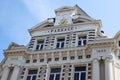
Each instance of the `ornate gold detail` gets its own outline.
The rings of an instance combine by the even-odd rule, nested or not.
[[[62,25],[66,25],[68,22],[66,18],[64,18],[60,20],[59,24]]]

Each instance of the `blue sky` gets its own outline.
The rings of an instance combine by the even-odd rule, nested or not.
[[[87,13],[92,17],[96,19],[101,19],[102,21],[102,26],[103,24],[102,30],[104,30],[105,34],[110,36],[113,37],[120,29],[120,0],[1,0],[0,3],[0,45],[0,60],[1,62],[4,57],[3,56],[3,50],[6,49],[11,42],[15,42],[22,45],[27,45],[30,39],[30,34],[29,36],[28,29],[29,29],[35,25],[46,19],[50,17],[55,17],[54,10],[63,6],[73,6],[76,4],[79,6]]]

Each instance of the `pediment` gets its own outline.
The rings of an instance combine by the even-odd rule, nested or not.
[[[48,18],[48,19],[42,22],[31,28],[31,30],[39,30],[45,28],[54,26],[55,19],[53,18]]]
[[[19,45],[14,42],[13,41],[10,45],[9,43],[8,50],[14,49],[12,48],[19,46]]]
[[[12,50],[24,48],[26,47],[23,45],[18,45],[17,43],[13,42],[11,43],[10,43],[7,49],[8,50]]]

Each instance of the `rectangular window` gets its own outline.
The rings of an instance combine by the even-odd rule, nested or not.
[[[73,60],[76,58],[73,56],[71,56],[70,59]]]
[[[55,61],[59,61],[59,58],[57,57],[56,56]]]
[[[42,50],[43,49],[44,41],[43,40],[41,41],[37,41],[36,50]]]
[[[36,80],[38,70],[36,69],[32,69],[34,70],[28,70],[28,72],[27,79],[25,80]]]
[[[86,80],[86,67],[84,66],[77,66],[76,68],[75,66],[74,75],[74,80]]]
[[[64,44],[65,40],[64,38],[59,38],[61,39],[57,39],[56,49],[57,48],[64,48]]]
[[[51,68],[51,71],[50,75],[49,80],[60,80],[60,78],[61,68]]]
[[[82,46],[86,45],[87,39],[87,37],[85,36],[79,36],[78,39],[78,46]]]

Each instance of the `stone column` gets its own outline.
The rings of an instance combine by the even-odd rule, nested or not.
[[[46,65],[46,75],[45,80],[49,80],[49,77],[50,67],[48,62]]]
[[[17,80],[20,69],[20,67],[16,66],[15,66],[13,70],[13,72],[10,80]]]
[[[113,75],[114,77],[113,72],[113,67],[111,59],[107,58],[105,61],[105,80],[114,80]]]
[[[93,79],[91,80],[100,80],[100,76],[99,67],[99,61],[96,59],[94,59],[93,62],[93,68],[92,75]]]
[[[1,79],[2,80],[7,80],[9,73],[10,69],[6,66],[3,71],[3,73]]]

